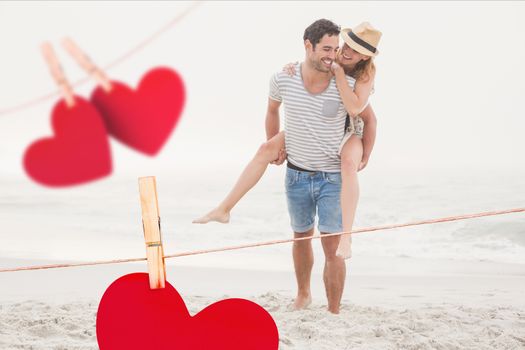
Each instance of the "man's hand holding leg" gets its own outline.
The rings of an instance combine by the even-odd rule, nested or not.
[[[270,163],[276,165],[281,165],[286,160],[287,156],[287,154],[286,149],[282,149],[279,152],[279,157]]]

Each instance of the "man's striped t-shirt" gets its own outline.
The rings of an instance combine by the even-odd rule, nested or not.
[[[285,139],[288,161],[297,166],[306,170],[329,172],[340,172],[340,157],[338,153],[339,147],[344,135],[344,128],[347,113],[341,100],[334,78],[332,78],[326,90],[318,94],[312,94],[307,91],[303,83],[301,69],[301,64],[296,64],[295,69],[295,75],[291,76],[284,72],[275,73],[270,82],[269,98],[283,103],[285,115]],[[346,76],[350,87],[354,88],[355,78]]]

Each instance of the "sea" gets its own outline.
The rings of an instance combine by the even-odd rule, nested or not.
[[[113,176],[80,186],[61,189],[44,187],[22,176],[2,179],[0,197],[0,258],[53,262],[110,260],[145,256],[137,176],[127,174]],[[192,219],[208,212],[224,197],[235,182],[238,172],[219,169],[213,172],[197,172],[193,174],[160,174],[156,176],[161,225],[165,254],[174,254],[292,238],[284,189],[284,167],[272,166],[253,190],[245,196],[233,211],[230,224],[211,223],[206,225],[191,224]],[[354,227],[356,229],[490,211],[525,207],[525,172],[505,170],[493,171],[452,169],[378,170],[371,167],[359,173],[360,197]],[[525,264],[525,212],[512,214],[354,234],[353,239],[353,256],[456,260]],[[211,253],[168,259],[169,264],[261,270],[292,270],[291,243]],[[313,242],[316,257],[321,258],[322,252],[320,241]]]

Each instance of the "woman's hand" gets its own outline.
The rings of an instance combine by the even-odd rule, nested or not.
[[[341,87],[342,87],[349,83],[347,83],[346,76],[344,70],[339,64],[334,61],[331,66],[331,71],[334,75],[335,77],[336,85],[340,93],[341,93]]]
[[[297,61],[294,63],[290,63],[286,64],[283,68],[283,72],[285,72],[290,76],[294,76],[296,72],[295,69],[295,65],[299,63]]]
[[[344,78],[345,73],[343,68],[336,62],[334,62],[336,61],[332,62],[331,69],[332,73],[337,77],[338,76],[343,76]]]

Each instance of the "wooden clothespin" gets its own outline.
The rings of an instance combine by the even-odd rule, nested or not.
[[[153,289],[160,289],[165,288],[166,273],[163,249],[160,225],[160,219],[158,205],[155,177],[141,177],[139,180],[139,188],[142,211],[142,219],[146,248],[150,288]]]
[[[112,88],[112,84],[111,83],[104,72],[92,62],[90,58],[80,49],[72,39],[68,38],[64,38],[62,41],[62,45],[80,66],[90,75],[94,78],[97,82],[106,92],[110,92]]]
[[[71,86],[65,77],[64,73],[60,64],[50,43],[46,42],[41,45],[41,51],[50,70],[51,74],[60,88],[64,98],[68,107],[73,107],[75,104],[72,87]]]

